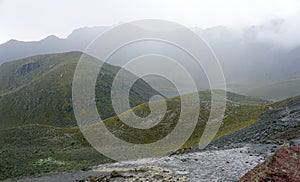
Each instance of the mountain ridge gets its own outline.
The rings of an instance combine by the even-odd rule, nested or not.
[[[282,21],[274,21],[264,25],[252,26],[244,28],[241,33],[237,33],[229,27],[219,26],[205,29],[201,29],[196,27],[191,29],[194,32],[204,38],[213,50],[218,58],[222,66],[225,78],[228,84],[228,90],[245,95],[255,97],[259,97],[263,99],[276,100],[292,97],[298,94],[289,90],[300,90],[299,82],[291,79],[295,77],[299,78],[299,67],[298,61],[300,57],[299,53],[300,45],[296,45],[290,51],[275,45],[272,41],[267,42],[260,39],[260,32],[269,31],[268,27],[273,26],[277,27],[282,25]],[[73,51],[84,51],[88,44],[99,35],[111,27],[99,26],[97,27],[84,27],[75,30],[65,38],[59,38],[55,36],[50,36],[41,41],[25,42],[12,40],[0,45],[0,65],[4,62],[39,54],[44,54]],[[267,84],[276,82],[276,80],[289,80],[290,83],[274,84],[271,90],[263,86]],[[166,90],[166,93],[170,92],[173,97],[172,91]],[[274,91],[271,95],[266,93]],[[117,63],[115,65],[119,65],[122,63]]]
[[[96,59],[90,56],[82,54],[81,52],[69,52],[68,53],[41,55],[28,58],[5,64],[0,67],[0,73],[9,76],[0,78],[2,95],[0,97],[0,104],[1,116],[0,114],[1,127],[8,125],[20,124],[23,123],[27,124],[32,123],[45,123],[49,122],[57,126],[66,125],[76,125],[73,113],[72,98],[72,89],[73,75],[79,59],[81,56],[85,60],[97,61]],[[96,91],[96,103],[102,114],[103,119],[115,115],[109,100],[110,96],[110,89],[114,76],[120,68],[118,67],[105,64],[97,80]],[[140,78],[133,86],[130,92],[130,103],[134,106],[147,102],[152,95],[161,95]],[[40,66],[32,67],[25,66],[29,64],[38,64]],[[18,70],[26,68],[20,76]],[[101,74],[106,75],[104,79],[99,78]],[[125,76],[131,76],[131,73],[126,72]],[[9,90],[12,85],[16,87]],[[5,74],[1,70],[6,70]]]

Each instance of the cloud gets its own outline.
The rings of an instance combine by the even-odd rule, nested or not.
[[[274,45],[274,48],[283,48],[289,50],[290,50],[300,45],[300,25],[299,21],[300,17],[300,14],[298,14],[294,16],[284,20],[280,19],[274,20],[264,24],[264,25],[260,26],[260,28],[257,33],[256,38],[258,41],[270,43]]]
[[[39,40],[52,34],[61,37],[65,37],[75,29],[80,27],[89,26],[113,25],[122,22],[126,22],[139,19],[163,19],[179,23],[189,27],[195,27],[206,28],[219,25],[228,26],[238,26],[242,27],[261,24],[272,19],[282,19],[286,20],[280,34],[269,31],[262,32],[259,39],[263,41],[271,41],[275,40],[286,47],[298,43],[298,36],[294,39],[298,25],[297,20],[299,20],[300,4],[299,0],[235,0],[228,0],[224,1],[216,0],[191,0],[187,1],[181,0],[113,0],[106,1],[102,0],[92,0],[88,1],[78,0],[68,0],[64,1],[58,0],[47,1],[33,0],[13,0],[0,0],[0,44],[13,38],[20,40]],[[281,42],[280,37],[287,39],[286,42]],[[288,37],[291,33],[292,37]],[[264,35],[270,33],[270,35]]]

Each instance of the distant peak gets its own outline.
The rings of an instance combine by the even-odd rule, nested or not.
[[[60,39],[60,38],[54,35],[51,35],[47,37],[41,40],[41,41],[46,40],[55,40]]]
[[[19,40],[13,39],[11,39],[7,42],[17,42]]]
[[[5,43],[11,43],[22,42],[15,39],[11,39]]]
[[[81,37],[80,36],[90,33],[95,34],[96,34],[100,32],[102,32],[110,27],[108,26],[96,26],[92,27],[84,26],[86,27],[81,27],[73,30],[71,34],[69,34],[67,38]]]

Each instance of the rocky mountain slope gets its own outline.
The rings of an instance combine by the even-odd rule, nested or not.
[[[226,136],[222,138],[211,143],[212,146],[218,146],[220,147],[228,145],[232,143],[250,142],[261,143],[275,143],[282,144],[285,142],[289,142],[296,138],[300,138],[299,130],[300,128],[300,96],[292,98],[283,101],[272,103],[267,105],[268,110],[261,115],[261,120],[248,127]]]

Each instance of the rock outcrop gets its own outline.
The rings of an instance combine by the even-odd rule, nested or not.
[[[290,182],[299,182],[300,180],[300,148],[298,145],[297,147],[283,148],[282,148],[276,152],[276,153],[261,164],[258,165],[243,176],[239,181],[240,182],[268,181],[285,182],[289,181]]]

